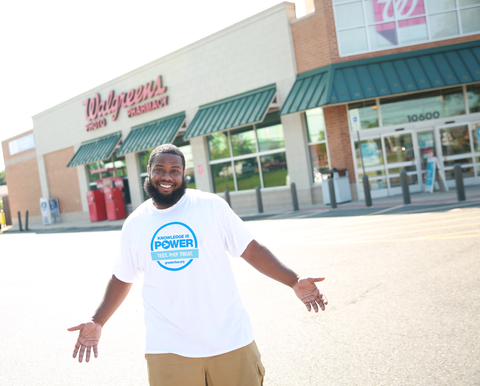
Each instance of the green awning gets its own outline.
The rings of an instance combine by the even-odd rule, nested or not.
[[[72,159],[67,166],[68,167],[77,166],[111,158],[113,152],[121,138],[121,131],[113,134],[82,143],[80,147]]]
[[[333,64],[297,75],[297,79],[282,108],[280,114],[284,115],[330,104],[345,103],[364,99],[387,96],[402,93],[420,91],[480,81],[480,41],[476,41],[414,51],[354,61]]]
[[[201,106],[193,119],[186,132],[183,138],[189,138],[203,135],[227,129],[261,122],[264,118],[276,94],[276,85],[272,84],[264,87],[231,97],[212,103]]]
[[[185,112],[180,113],[134,127],[132,129],[116,154],[116,155],[120,155],[149,149],[165,143],[171,143],[174,139],[179,129],[185,121]]]

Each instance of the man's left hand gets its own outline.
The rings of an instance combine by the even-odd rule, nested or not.
[[[315,312],[319,312],[319,306],[325,312],[325,307],[328,303],[328,301],[324,294],[323,295],[314,283],[322,281],[326,278],[320,277],[299,277],[296,284],[292,286],[293,290],[294,290],[296,295],[305,305],[310,312],[313,306]]]

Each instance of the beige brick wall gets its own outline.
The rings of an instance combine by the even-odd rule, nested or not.
[[[473,35],[409,46],[363,54],[343,57],[339,56],[335,27],[332,0],[315,0],[315,12],[307,17],[298,20],[291,24],[293,42],[298,73],[309,71],[330,64],[340,62],[349,61],[380,56],[452,44],[476,40],[480,39],[480,34]]]
[[[41,216],[40,208],[41,188],[38,170],[37,160],[35,157],[24,161],[12,164],[6,166],[5,172],[7,184],[9,191],[9,197],[11,208],[12,219],[16,219],[17,211],[21,212],[23,218],[27,209],[30,216]]]
[[[33,130],[29,130],[6,140],[2,141],[2,147],[5,164],[5,173],[9,194],[10,209],[13,223],[17,225],[17,212],[20,211],[23,219],[25,216],[25,211],[29,210],[30,223],[34,223],[39,219],[34,216],[41,216],[39,201],[41,197],[41,187],[35,148],[20,152],[13,155],[10,154],[9,143],[14,140],[33,133]]]
[[[67,168],[66,166],[73,157],[75,153],[73,146],[61,150],[46,154],[44,156],[46,170],[50,195],[53,198],[58,198],[60,211],[62,213],[82,211],[82,206],[81,202],[80,189],[78,179],[77,168]]]
[[[333,63],[338,57],[338,52],[333,15],[332,3],[331,0],[324,0],[320,1],[315,1],[315,12],[312,14],[291,24],[291,29],[297,68],[297,72],[300,73],[307,71]]]

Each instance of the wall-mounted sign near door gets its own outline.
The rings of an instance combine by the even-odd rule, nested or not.
[[[146,83],[145,86],[141,85],[136,88],[116,96],[113,90],[110,91],[106,100],[102,101],[99,92],[94,97],[83,101],[85,108],[86,119],[91,122],[86,125],[86,131],[95,130],[106,125],[106,121],[103,117],[112,113],[112,122],[117,119],[119,112],[122,107],[131,107],[127,112],[127,116],[131,117],[166,106],[168,103],[168,96],[165,95],[159,98],[155,98],[165,93],[167,88],[162,86],[161,76],[158,76],[156,80]],[[155,97],[154,101],[149,101],[140,105],[141,102]]]

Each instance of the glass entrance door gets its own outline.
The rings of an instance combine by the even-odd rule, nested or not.
[[[418,154],[418,147],[415,146],[413,136],[411,132],[404,132],[396,134],[386,134],[382,135],[382,139],[385,163],[388,190],[390,195],[402,194],[401,187],[400,172],[404,169],[407,173],[410,191],[412,193],[421,191],[419,180],[417,165]]]
[[[436,142],[433,128],[427,129],[416,132],[416,137],[418,145],[419,153],[419,158],[417,162],[417,168],[419,172],[420,176],[420,182],[425,185],[426,177],[426,170],[428,158],[437,156],[437,153],[435,144]]]
[[[445,177],[449,188],[455,188],[454,164],[461,163],[464,185],[480,184],[480,121],[461,123],[453,123],[449,125],[417,127],[407,131],[392,131],[382,134],[376,133],[367,137],[362,137],[359,145],[358,136],[352,138],[356,161],[356,173],[359,199],[364,199],[362,176],[364,172],[368,175],[372,198],[377,198],[402,194],[400,176],[401,171],[406,170],[411,194],[422,191],[425,183],[427,162],[429,157],[437,157],[440,170]]]
[[[475,157],[474,160],[475,166],[475,170],[477,181],[475,182],[480,183],[479,179],[480,175],[480,122],[475,122],[470,125],[471,127],[471,137],[473,148],[473,153]]]
[[[443,163],[446,179],[449,186],[454,187],[454,165],[458,163],[462,165],[463,178],[466,184],[475,183],[474,152],[474,145],[471,137],[468,123],[459,124],[437,127],[436,133],[437,135],[437,152],[440,156],[439,158]]]
[[[384,157],[381,136],[373,136],[366,138],[362,138],[360,142],[354,141],[356,159],[357,173],[357,178],[359,190],[359,195],[360,199],[364,199],[363,175],[364,171],[367,176],[368,175],[372,198],[388,197],[388,192],[385,172]]]

